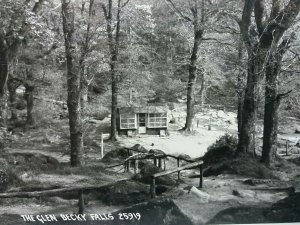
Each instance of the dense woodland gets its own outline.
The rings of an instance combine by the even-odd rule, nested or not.
[[[119,146],[119,136],[117,130],[117,108],[127,106],[143,106],[148,105],[167,106],[172,113],[179,104],[184,105],[183,115],[184,121],[176,132],[185,137],[195,138],[195,126],[199,126],[199,113],[213,105],[236,114],[236,128],[233,137],[225,136],[226,140],[234,150],[234,154],[228,153],[233,160],[239,157],[258,161],[255,167],[273,169],[276,163],[281,162],[278,153],[280,127],[290,118],[298,122],[300,118],[300,16],[300,0],[85,0],[0,0],[0,152],[13,151],[16,137],[30,140],[32,132],[55,127],[57,129],[68,127],[67,143],[62,151],[70,157],[68,164],[72,170],[88,164],[85,157],[93,140],[88,137],[91,122],[109,120],[109,127],[96,134],[109,133],[108,146]],[[176,124],[179,120],[175,117],[170,119],[170,123]],[[300,133],[298,126],[292,133]],[[53,148],[61,150],[59,145]],[[245,169],[241,163],[241,170]],[[222,142],[222,137],[217,144]]]
[[[169,103],[185,99],[187,107],[186,123],[182,130],[190,131],[193,121],[194,105],[213,104],[221,103],[238,111],[238,129],[239,137],[238,152],[254,154],[255,125],[258,118],[264,118],[264,136],[262,162],[269,164],[276,153],[276,143],[278,120],[286,115],[299,116],[299,30],[298,15],[300,4],[299,0],[283,1],[249,1],[213,1],[197,0],[185,2],[172,0],[160,1],[111,0],[105,1],[15,1],[1,0],[1,25],[0,42],[1,64],[1,126],[5,128],[10,122],[19,120],[16,113],[16,89],[21,86],[25,87],[25,97],[27,110],[26,125],[33,126],[37,120],[35,113],[35,96],[41,96],[67,103],[69,115],[71,150],[71,164],[75,166],[80,164],[80,157],[83,146],[82,139],[83,122],[89,115],[89,108],[94,107],[93,111],[109,110],[111,117],[111,139],[116,141],[116,112],[118,105],[128,101],[129,95],[138,103]],[[97,105],[87,106],[96,98]],[[45,90],[51,89],[51,93],[46,94]]]

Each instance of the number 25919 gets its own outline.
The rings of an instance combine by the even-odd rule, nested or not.
[[[119,220],[140,220],[141,218],[141,217],[140,213],[120,213],[118,214]]]

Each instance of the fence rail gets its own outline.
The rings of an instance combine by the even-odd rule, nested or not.
[[[152,181],[151,183],[150,190],[151,198],[155,198],[156,194],[155,190],[156,182],[155,183],[156,178],[167,175],[177,172],[178,174],[178,182],[180,178],[180,172],[183,170],[192,169],[196,167],[198,167],[200,170],[200,176],[199,187],[202,188],[203,186],[203,161],[199,161],[183,166],[179,166],[175,169],[170,170],[157,173],[151,176]]]

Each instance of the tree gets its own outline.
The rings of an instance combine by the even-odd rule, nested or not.
[[[117,71],[119,51],[120,38],[121,22],[121,12],[124,7],[128,4],[129,0],[125,1],[123,4],[121,0],[117,0],[117,10],[116,17],[115,34],[114,31],[113,8],[113,0],[108,0],[107,5],[102,4],[102,8],[104,13],[104,15],[106,22],[106,29],[109,51],[109,61],[111,81],[111,123],[110,140],[117,140],[117,125],[116,121],[117,117],[118,90],[118,82]]]
[[[6,84],[8,79],[9,73],[9,65],[11,61],[17,54],[20,47],[24,42],[26,38],[30,33],[31,24],[30,20],[38,13],[42,6],[45,0],[36,1],[33,5],[30,0],[22,1],[3,0],[1,3],[1,7],[0,11],[1,19],[0,24],[1,28],[0,33],[0,113],[1,121],[2,125],[6,126],[7,109],[7,105]]]
[[[67,101],[69,116],[70,135],[71,153],[71,166],[77,166],[81,165],[81,162],[83,143],[82,118],[81,113],[82,113],[81,106],[81,84],[81,77],[76,64],[76,55],[75,26],[75,7],[71,0],[62,0],[62,8],[63,28],[65,43],[65,52],[67,68],[67,80],[68,94]]]
[[[284,93],[278,93],[278,85],[277,81],[281,71],[282,59],[284,54],[289,47],[290,42],[293,40],[294,33],[290,36],[282,38],[286,30],[290,28],[293,25],[300,10],[300,0],[290,0],[286,6],[282,10],[280,6],[282,1],[276,0],[272,0],[272,7],[269,21],[274,23],[269,25],[264,21],[262,21],[263,26],[259,29],[264,29],[267,32],[269,41],[272,41],[269,51],[269,55],[267,59],[265,72],[266,76],[265,95],[264,127],[263,140],[262,162],[268,165],[274,161],[277,151],[277,141],[278,119],[278,110],[282,98],[291,92],[291,90]],[[265,32],[261,30],[260,33]]]
[[[81,50],[79,60],[79,65],[81,77],[81,102],[82,114],[84,114],[84,110],[86,102],[87,102],[88,90],[88,79],[87,75],[88,67],[86,61],[86,59],[88,55],[91,51],[91,46],[92,36],[91,32],[92,20],[94,16],[94,0],[89,0],[89,4],[87,20],[86,25],[86,30],[84,33],[81,43]],[[85,6],[85,2],[83,6],[82,5],[81,14],[85,13],[84,12]]]
[[[265,0],[247,0],[244,5],[241,23],[241,34],[247,50],[248,56],[248,62],[247,81],[243,105],[242,122],[241,131],[239,135],[238,153],[254,153],[255,149],[255,129],[259,92],[259,87],[265,74],[267,75],[266,80],[266,98],[264,130],[264,146],[262,161],[268,163],[270,157],[269,148],[276,139],[277,133],[272,131],[277,130],[276,117],[272,112],[277,111],[277,107],[278,101],[276,101],[277,95],[275,88],[277,91],[276,84],[274,87],[274,74],[278,74],[273,65],[279,66],[281,64],[275,63],[271,63],[275,58],[281,62],[281,57],[271,57],[276,52],[282,52],[274,50],[285,44],[285,40],[280,41],[285,31],[291,26],[299,11],[300,1],[296,0],[290,0],[283,10],[280,10],[281,1],[273,0],[269,17],[267,17]],[[254,13],[255,22],[252,25],[252,13]],[[270,113],[275,116],[272,119]],[[270,104],[270,99],[273,99]]]
[[[194,36],[189,65],[189,77],[187,87],[187,109],[186,122],[183,130],[191,131],[192,126],[192,122],[194,115],[194,86],[197,79],[197,64],[199,48],[200,45],[203,40],[203,37],[205,29],[205,24],[207,19],[205,13],[205,0],[194,0],[189,2],[189,11],[190,16],[186,14],[178,8],[172,0],[167,0],[175,11],[178,13],[181,18],[189,22],[193,27],[193,32]]]

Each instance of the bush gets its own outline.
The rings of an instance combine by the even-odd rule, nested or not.
[[[237,145],[237,141],[236,137],[227,134],[225,135],[220,137],[215,143],[208,147],[208,151],[207,152],[203,157],[204,162],[207,164],[222,162],[223,160],[233,158],[234,155],[236,150]]]
[[[259,160],[254,158],[249,155],[244,155],[236,158],[228,159],[226,159],[219,163],[217,163],[207,168],[204,172],[204,176],[217,176],[220,174],[234,174],[243,176],[256,178],[263,179],[272,179],[276,178],[276,175],[272,172],[273,171],[265,166],[265,165],[260,163]]]
[[[3,150],[4,148],[9,146],[11,142],[13,142],[15,139],[15,137],[9,132],[4,128],[1,127],[0,130],[0,150]]]
[[[0,158],[0,192],[5,192],[10,186],[14,186],[22,183],[22,182],[19,178],[14,170],[12,169],[4,158]]]
[[[85,112],[87,117],[93,118],[98,120],[102,120],[107,117],[110,113],[110,111],[107,107],[99,106],[98,104],[94,104],[90,103],[86,105]]]
[[[225,147],[226,146],[231,149],[235,151],[237,147],[238,141],[238,140],[235,136],[227,134],[224,134],[226,135],[220,137],[215,143],[210,146],[209,146],[207,150],[210,151],[217,148],[221,147]]]

